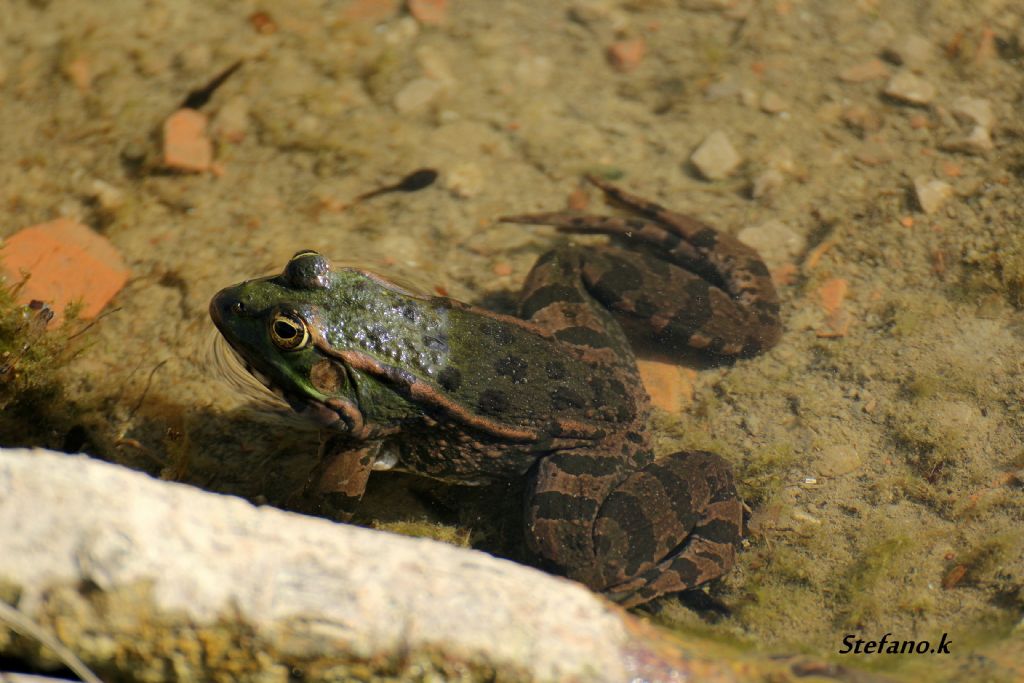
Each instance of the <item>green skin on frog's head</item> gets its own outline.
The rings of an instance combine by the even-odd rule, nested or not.
[[[210,314],[220,332],[245,363],[248,370],[298,411],[332,428],[362,439],[417,413],[415,405],[380,383],[379,372],[405,372],[428,377],[436,374],[447,362],[447,306],[437,305],[440,300],[413,294],[373,274],[352,268],[332,268],[326,258],[314,251],[300,251],[289,261],[281,275],[250,280],[221,290],[211,301]],[[412,378],[393,377],[398,382]]]

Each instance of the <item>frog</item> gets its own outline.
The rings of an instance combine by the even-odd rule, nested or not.
[[[531,564],[581,583],[626,608],[699,587],[732,569],[743,533],[743,508],[729,461],[711,452],[690,449],[655,458],[648,422],[653,409],[640,377],[632,339],[678,357],[694,350],[725,360],[755,356],[773,346],[781,336],[780,302],[768,269],[756,250],[688,215],[674,212],[596,176],[587,179],[625,214],[598,215],[569,210],[504,216],[503,222],[554,226],[561,233],[611,236],[608,245],[563,243],[540,256],[525,280],[514,316],[443,296],[418,292],[367,269],[337,266],[315,250],[298,251],[277,275],[245,281],[217,292],[209,307],[214,324],[251,373],[321,429],[321,451],[300,497],[315,511],[343,522],[352,518],[373,471],[397,470],[463,486],[515,481],[524,484],[521,525]]]

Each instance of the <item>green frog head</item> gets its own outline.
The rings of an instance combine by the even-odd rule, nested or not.
[[[387,360],[405,367],[415,366],[426,350],[409,348],[409,327],[436,326],[436,313],[427,309],[425,298],[414,295],[373,274],[350,268],[332,268],[328,260],[316,252],[307,250],[296,253],[279,275],[246,281],[219,291],[210,302],[210,314],[216,326],[253,375],[283,398],[297,411],[328,427],[364,438],[415,411],[410,402],[386,386],[379,372]]]

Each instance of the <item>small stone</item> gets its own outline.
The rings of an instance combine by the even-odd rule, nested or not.
[[[786,110],[787,106],[783,98],[773,91],[767,91],[762,94],[760,102],[760,107],[763,112],[771,114],[777,114]]]
[[[956,118],[962,122],[969,123],[988,129],[995,123],[990,100],[965,96],[961,96],[956,99],[951,106],[951,111]]]
[[[923,175],[914,179],[914,190],[918,203],[925,214],[931,214],[937,211],[953,194],[953,188],[950,184],[938,179],[929,179]]]
[[[626,73],[633,71],[639,66],[646,54],[647,49],[646,42],[640,38],[617,41],[610,45],[607,52],[608,59],[613,68],[621,72]]]
[[[241,142],[247,135],[249,124],[249,106],[248,99],[243,96],[236,96],[227,100],[214,116],[211,125],[211,133],[216,139],[234,143]]]
[[[80,92],[84,93],[90,90],[92,79],[92,69],[89,60],[83,56],[79,56],[63,64],[63,70],[65,75],[75,86]]]
[[[934,85],[909,71],[905,70],[896,74],[887,84],[884,92],[888,96],[901,102],[914,105],[928,105],[934,98],[936,94],[936,89]]]
[[[824,476],[840,476],[854,471],[860,468],[862,464],[862,460],[854,447],[846,444],[835,444],[824,449],[816,460],[816,469],[818,474]]]
[[[773,219],[758,225],[745,228],[736,235],[739,240],[759,252],[769,268],[776,268],[795,259],[805,249],[806,241],[803,235],[794,231],[790,227],[778,220]]]
[[[716,180],[726,178],[739,166],[742,160],[724,132],[719,130],[711,133],[700,145],[690,157],[691,162],[702,176],[709,180]]]
[[[878,131],[882,125],[882,117],[877,111],[863,104],[854,104],[845,109],[842,114],[842,120],[846,125],[863,133],[868,133]]]
[[[482,171],[476,163],[466,161],[452,166],[444,175],[446,188],[453,194],[459,197],[468,198],[475,196],[483,189],[485,180]]]
[[[427,78],[418,78],[411,81],[401,88],[394,97],[394,106],[399,113],[411,113],[423,110],[432,103],[440,96],[444,89],[443,85],[438,81]]]
[[[774,194],[779,189],[784,185],[785,179],[781,171],[775,168],[771,168],[762,172],[755,178],[751,190],[752,197],[756,199]]]
[[[911,33],[900,37],[883,52],[884,56],[894,63],[916,71],[922,70],[932,59],[935,52],[932,44],[920,35]]]
[[[972,154],[983,154],[990,151],[994,148],[988,129],[980,125],[974,127],[969,134],[965,136],[955,137],[948,140],[942,145],[942,149],[949,151],[962,152]]]
[[[213,53],[211,47],[206,43],[198,43],[187,47],[178,54],[178,62],[185,71],[198,74],[206,72],[211,68],[213,57]]]
[[[109,213],[115,211],[124,204],[124,193],[119,189],[109,183],[99,179],[94,179],[89,186],[89,196],[93,198],[101,209]]]
[[[870,81],[888,77],[890,72],[888,67],[879,59],[872,59],[867,61],[848,67],[839,73],[840,80],[852,83],[857,83]]]

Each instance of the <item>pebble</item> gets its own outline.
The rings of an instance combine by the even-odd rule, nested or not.
[[[756,199],[772,195],[784,185],[785,178],[780,170],[772,168],[762,172],[754,179],[751,190],[752,197]]]
[[[737,234],[737,238],[745,244],[757,250],[770,268],[775,268],[792,261],[803,252],[806,246],[806,238],[779,220],[773,219],[758,225],[745,228]]]
[[[858,103],[850,106],[842,112],[842,119],[845,124],[864,133],[869,133],[877,131],[882,127],[883,120],[879,112],[863,104]]]
[[[954,116],[963,123],[971,123],[990,130],[994,122],[994,118],[990,101],[982,98],[974,98],[967,96],[962,96],[953,101],[950,109]]]
[[[227,100],[214,116],[211,123],[211,133],[217,139],[235,143],[241,142],[246,137],[249,126],[249,103],[247,98],[243,96],[234,96]]]
[[[928,105],[934,98],[936,94],[936,89],[934,85],[908,70],[904,70],[893,76],[885,87],[885,94],[892,98],[905,103],[916,105]]]
[[[846,444],[837,444],[824,448],[816,461],[816,469],[819,474],[825,476],[840,476],[854,471],[860,468],[862,464],[861,458],[854,447]]]
[[[120,208],[124,203],[124,193],[119,189],[107,182],[99,179],[93,179],[89,187],[88,192],[89,196],[93,198],[101,209],[107,212],[113,212]]]
[[[935,53],[933,46],[930,41],[917,34],[910,33],[901,36],[883,51],[883,55],[888,59],[896,64],[918,71],[925,67],[932,59]]]
[[[607,51],[607,57],[612,67],[621,72],[626,73],[633,71],[639,66],[646,54],[647,50],[646,42],[641,38],[617,41],[610,45]]]
[[[930,179],[923,176],[919,176],[913,180],[915,195],[919,205],[925,214],[934,214],[953,194],[953,188],[950,184],[938,179]]]
[[[787,105],[780,95],[772,91],[767,91],[762,94],[760,101],[760,107],[763,112],[771,114],[777,114],[787,110]]]
[[[943,150],[961,152],[972,154],[983,154],[990,151],[994,148],[988,129],[979,125],[973,128],[966,136],[960,136],[949,139],[942,146]]]
[[[485,181],[483,173],[477,164],[468,161],[453,165],[445,174],[445,187],[453,194],[462,198],[470,198],[477,195],[483,189]]]
[[[411,81],[401,88],[394,96],[394,106],[399,113],[413,113],[424,109],[436,100],[444,90],[444,86],[438,81],[428,78],[418,78]]]
[[[724,132],[717,130],[708,135],[689,158],[691,162],[702,176],[709,180],[718,180],[728,177],[740,164],[742,160]]]
[[[867,61],[848,67],[839,73],[839,79],[846,82],[857,83],[870,81],[888,77],[890,73],[889,69],[880,59],[872,59]]]

